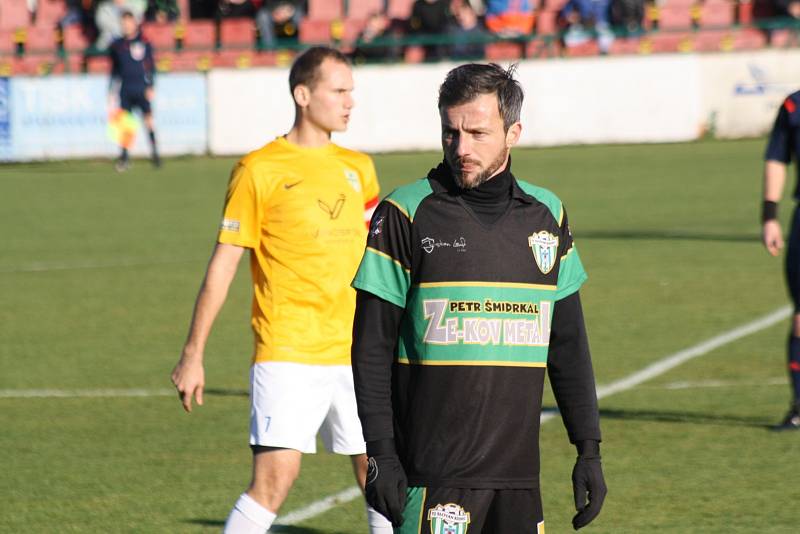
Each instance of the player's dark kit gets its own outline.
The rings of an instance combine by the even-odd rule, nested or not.
[[[131,112],[136,109],[140,110],[143,115],[148,116],[152,113],[151,103],[147,97],[147,91],[153,87],[154,81],[155,66],[152,46],[142,36],[140,31],[132,38],[122,37],[114,41],[109,48],[109,53],[112,63],[111,77],[113,82],[119,83],[119,102],[122,109]],[[160,165],[160,159],[158,154],[154,130],[150,129],[148,133],[152,151],[152,160],[156,166]],[[120,161],[127,164],[128,156],[127,148],[123,148]]]
[[[448,526],[464,525],[477,532],[531,532],[542,519],[539,485],[538,439],[545,368],[548,372],[572,443],[600,441],[599,418],[590,358],[577,291],[586,278],[561,202],[552,192],[515,179],[508,168],[474,190],[464,193],[454,183],[451,170],[444,162],[426,178],[395,191],[379,205],[372,219],[367,249],[352,286],[359,290],[360,305],[355,329],[376,333],[371,339],[354,338],[353,360],[359,411],[370,457],[390,458],[380,449],[396,450],[410,488],[406,496],[403,532],[440,532],[435,519],[446,518]],[[483,204],[468,195],[493,194],[500,194],[500,203]],[[385,320],[372,318],[395,315],[400,331]],[[379,459],[373,467],[393,470],[391,461],[381,467]]]
[[[788,165],[794,157],[798,176],[793,195],[794,201],[800,201],[800,165],[797,164],[800,159],[800,90],[788,96],[781,106],[772,129],[765,155],[765,160],[777,161]],[[800,313],[800,209],[795,207],[791,224],[786,255],[786,277],[790,295],[793,301],[795,314]],[[800,338],[790,334],[788,342],[788,360],[789,372],[793,385],[794,405],[784,420],[776,429],[800,429]],[[764,220],[777,218],[777,204],[773,202],[764,202]]]

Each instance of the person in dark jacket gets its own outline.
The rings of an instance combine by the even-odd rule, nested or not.
[[[114,88],[119,88],[119,107],[128,112],[139,109],[142,114],[150,141],[152,162],[155,167],[160,167],[161,163],[157,148],[152,109],[152,102],[154,98],[154,79],[155,63],[151,44],[142,37],[137,20],[131,11],[123,11],[122,17],[123,36],[112,43],[109,52],[112,62],[111,83],[112,93]],[[127,146],[122,146],[121,154],[116,164],[117,171],[122,172],[128,169],[130,164]]]

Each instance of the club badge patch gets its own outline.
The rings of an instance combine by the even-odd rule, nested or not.
[[[361,183],[357,172],[348,169],[344,171],[346,180],[355,191],[360,192],[362,191]]]
[[[430,528],[431,534],[466,534],[470,520],[470,513],[465,511],[464,508],[454,503],[449,503],[444,505],[438,504],[434,507],[428,510],[427,518],[430,522]]]
[[[558,237],[551,233],[543,230],[528,237],[528,243],[531,249],[537,265],[543,274],[548,274],[553,268],[556,262],[556,257],[559,241]]]

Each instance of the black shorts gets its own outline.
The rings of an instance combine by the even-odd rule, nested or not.
[[[500,534],[544,534],[544,525],[540,491],[536,489],[477,489],[412,487],[408,489],[403,526],[395,530],[396,534]]]
[[[120,92],[120,107],[129,112],[133,111],[134,107],[140,109],[143,114],[151,114],[151,105],[144,92]]]
[[[787,283],[790,295],[794,304],[795,313],[800,313],[800,205],[795,208],[791,223],[786,256],[786,273]]]

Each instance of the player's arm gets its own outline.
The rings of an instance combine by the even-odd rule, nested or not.
[[[577,513],[573,519],[573,525],[576,530],[588,524],[599,514],[607,491],[601,467],[599,415],[594,377],[585,325],[579,293],[576,291],[555,303],[548,357],[548,375],[570,440],[576,447],[578,454],[572,475],[575,505]]]
[[[210,259],[205,276],[197,297],[188,336],[179,360],[170,376],[178,392],[185,410],[191,413],[193,396],[199,406],[203,404],[204,375],[203,360],[206,343],[215,319],[226,299],[230,285],[234,277],[244,249],[240,246],[218,243]]]
[[[145,56],[143,63],[146,89],[145,90],[145,94],[148,101],[152,101],[154,98],[154,83],[155,71],[156,71],[152,45],[148,42],[145,47]]]
[[[793,142],[790,121],[790,114],[796,112],[795,105],[791,98],[787,98],[782,105],[778,113],[771,132],[765,155],[763,199],[762,206],[762,240],[769,253],[774,256],[778,256],[784,245],[781,225],[777,217],[777,208],[782,196],[786,179],[786,172],[787,166],[790,161]]]
[[[112,44],[108,50],[109,57],[111,61],[111,69],[109,83],[109,100],[112,100],[119,91],[121,84],[121,69],[118,55],[115,44]]]

